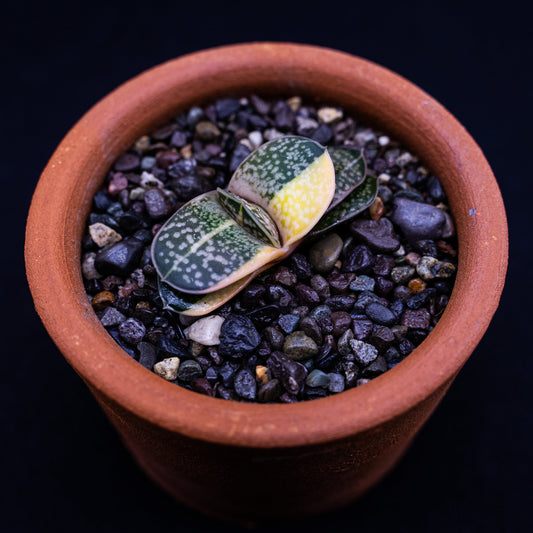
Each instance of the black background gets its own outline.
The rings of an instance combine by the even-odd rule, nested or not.
[[[257,40],[294,41],[332,47],[371,59],[405,76],[435,97],[459,119],[483,149],[502,190],[510,225],[511,256],[507,282],[500,307],[488,331],[442,403],[396,469],[371,492],[345,509],[311,520],[265,527],[264,531],[308,531],[483,532],[531,532],[531,417],[530,396],[532,367],[531,288],[531,195],[532,46],[528,14],[512,2],[388,2],[379,0],[347,3],[321,2],[160,2],[147,1],[123,3],[15,3],[0,8],[0,83],[1,99],[0,143],[2,275],[0,301],[2,315],[0,459],[1,485],[0,531],[113,532],[196,530],[232,531],[236,528],[210,520],[176,503],[149,482],[128,455],[89,392],[58,352],[35,314],[25,279],[22,248],[25,219],[34,186],[51,153],[75,121],[110,90],[148,67],[183,54],[216,45]]]

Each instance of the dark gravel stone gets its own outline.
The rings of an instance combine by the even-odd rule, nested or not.
[[[378,326],[373,329],[371,336],[370,335],[369,342],[377,348],[380,353],[384,352],[394,341],[395,339],[394,335],[391,329],[385,326]]]
[[[128,237],[111,246],[98,252],[95,259],[95,267],[99,273],[105,276],[111,274],[126,278],[137,266],[143,252],[144,244],[135,238]]]
[[[359,374],[359,369],[353,360],[346,360],[346,357],[342,363],[341,367],[344,375],[345,384],[346,388],[350,388],[356,385]]]
[[[212,366],[205,371],[205,379],[206,379],[212,384],[214,384],[217,380],[219,376],[217,368],[216,368]]]
[[[157,346],[160,359],[171,357],[178,357],[181,359],[190,357],[190,356],[186,349],[173,339],[166,335],[160,335],[157,341]]]
[[[354,296],[350,295],[337,295],[326,299],[325,304],[333,311],[347,311],[351,310],[354,304],[355,300]]]
[[[445,193],[439,179],[432,175],[427,179],[426,183],[427,191],[433,200],[437,203],[444,201],[446,197]]]
[[[272,372],[275,377],[278,378],[285,389],[289,394],[294,395],[298,394],[303,385],[308,372],[305,366],[297,362],[290,359],[284,354],[280,352],[273,352],[269,359],[267,360],[266,365]]]
[[[290,314],[286,314],[284,315],[280,315],[279,320],[278,318],[278,323],[283,332],[287,334],[293,333],[296,329],[300,321],[300,317]]]
[[[303,281],[309,279],[313,274],[311,266],[308,260],[303,254],[299,253],[295,253],[291,255],[290,260],[291,270],[294,272],[298,279]]]
[[[250,96],[250,101],[252,105],[259,115],[266,115],[269,113],[271,106],[272,105],[268,102],[255,95]]]
[[[432,288],[429,288],[415,294],[405,301],[405,305],[410,309],[416,310],[421,308],[427,305],[432,297],[436,294],[436,290]]]
[[[269,302],[276,303],[282,308],[286,308],[294,302],[294,297],[286,288],[279,284],[271,284],[266,287],[266,297]]]
[[[126,316],[119,311],[113,307],[107,307],[102,313],[99,317],[100,321],[104,327],[108,327],[117,326],[126,320]]]
[[[375,258],[375,262],[372,269],[375,274],[379,276],[388,276],[394,267],[395,265],[394,257],[387,255],[378,254]]]
[[[317,320],[309,316],[305,316],[300,320],[298,328],[305,333],[309,337],[314,340],[317,345],[322,344],[323,338],[320,328],[318,324]]]
[[[338,373],[328,373],[329,380],[328,389],[331,393],[339,393],[345,390],[345,383],[344,376]]]
[[[320,298],[317,292],[310,287],[301,283],[296,285],[295,290],[298,298],[301,303],[306,304],[312,305],[316,305],[320,303]]]
[[[207,142],[215,140],[221,133],[217,126],[210,121],[201,121],[196,124],[195,129],[196,134],[200,140],[207,141]]]
[[[336,311],[331,314],[331,319],[333,327],[333,336],[338,337],[341,335],[348,329],[349,329],[352,323],[352,317],[348,312],[344,311]]]
[[[235,375],[234,382],[234,389],[238,396],[246,400],[253,401],[256,397],[256,383],[255,378],[249,370],[245,368],[241,370]]]
[[[404,313],[401,321],[401,325],[407,326],[408,328],[419,329],[428,329],[430,324],[430,315],[428,310],[426,309],[413,310],[407,309]]]
[[[379,355],[370,365],[363,369],[362,374],[363,378],[372,378],[377,376],[385,372],[388,368],[387,362],[385,358]]]
[[[404,303],[400,300],[395,300],[390,304],[389,309],[394,313],[398,320],[400,319],[403,312],[405,308]]]
[[[179,178],[187,176],[194,174],[197,167],[197,163],[196,159],[192,158],[185,158],[179,160],[173,164],[168,167],[167,171],[168,175],[172,178]]]
[[[137,319],[133,318],[129,318],[121,323],[118,328],[119,333],[121,338],[128,343],[132,345],[135,345],[142,341],[146,333],[146,328],[144,324]]]
[[[275,402],[279,397],[282,391],[281,385],[278,379],[272,379],[260,387],[257,393],[257,399],[260,403],[264,403]]]
[[[283,347],[283,351],[290,359],[299,361],[307,359],[316,355],[319,350],[317,344],[302,331],[295,331],[286,337]]]
[[[328,335],[324,337],[324,342],[320,348],[318,353],[315,359],[316,368],[321,370],[326,371],[330,370],[338,359],[338,353],[335,352],[335,343],[334,339],[332,335]]]
[[[392,217],[392,221],[400,228],[407,239],[412,242],[424,239],[436,239],[441,237],[443,227],[446,221],[444,214],[440,209],[432,205],[418,202],[405,198],[395,198],[394,203],[394,211]]]
[[[268,326],[276,322],[281,312],[280,307],[276,305],[266,305],[268,306],[261,307],[248,312],[246,316],[251,319],[254,323],[260,327]]]
[[[233,173],[244,159],[251,153],[249,149],[242,143],[238,143],[236,147],[233,151],[231,156],[229,168],[230,172]]]
[[[275,107],[275,123],[277,128],[282,131],[286,131],[292,129],[294,122],[295,118],[295,114],[291,108],[287,103],[283,102],[279,102]]]
[[[365,309],[366,314],[370,319],[376,323],[381,325],[388,326],[393,325],[397,319],[394,313],[384,306],[378,303],[370,303]]]
[[[394,287],[394,283],[393,281],[381,276],[377,276],[375,282],[375,289],[376,294],[383,297],[388,295],[392,291]]]
[[[399,342],[398,346],[398,350],[400,354],[404,357],[408,355],[413,351],[415,347],[413,343],[408,339],[403,339]]]
[[[172,204],[165,194],[159,189],[150,189],[145,192],[144,199],[146,210],[149,216],[154,219],[160,219],[169,215],[172,210]]]
[[[121,229],[119,224],[117,220],[112,216],[106,213],[91,213],[89,216],[89,225],[97,223],[101,223],[111,228],[120,233]]]
[[[274,350],[279,350],[282,348],[285,338],[282,332],[275,328],[268,326],[263,331],[263,335],[266,340]]]
[[[331,294],[330,287],[328,283],[325,278],[318,274],[316,274],[311,278],[310,282],[311,286],[318,294],[320,299],[323,300],[327,299]]]
[[[103,212],[107,210],[111,206],[112,202],[107,193],[101,190],[97,192],[93,198],[93,206],[95,210]]]
[[[397,348],[396,348],[392,346],[385,351],[384,356],[386,360],[388,367],[391,368],[403,360],[403,356],[400,353]]]
[[[297,282],[297,278],[295,274],[290,271],[287,267],[282,266],[277,269],[275,273],[272,277],[273,281],[289,287],[293,286]]]
[[[374,250],[378,252],[394,252],[399,248],[400,242],[395,235],[393,226],[389,219],[383,217],[378,220],[356,220],[350,224],[350,231],[369,245]]]
[[[355,339],[360,340],[365,340],[371,334],[373,327],[372,321],[365,319],[353,319],[352,323],[354,335]]]
[[[203,394],[210,397],[215,397],[215,392],[208,379],[204,378],[196,378],[191,381],[191,389],[198,393]]]
[[[312,139],[320,144],[324,145],[330,141],[333,135],[331,128],[325,124],[321,124],[317,130],[316,130],[311,137]]]
[[[239,353],[247,353],[252,351],[259,345],[261,338],[251,319],[246,316],[230,314],[223,323],[221,328],[220,337],[219,353],[223,356]]]
[[[261,299],[265,296],[266,290],[265,286],[261,284],[256,283],[252,283],[244,288],[240,296],[241,300],[241,304],[246,308],[253,308],[257,307]]]
[[[227,118],[231,115],[237,112],[240,108],[240,103],[238,99],[234,98],[227,98],[215,101],[215,112],[218,120],[222,120]]]
[[[188,201],[200,195],[213,189],[212,183],[206,178],[194,175],[190,175],[180,178],[171,179],[170,186],[180,200],[184,202]]]
[[[202,369],[200,365],[197,361],[193,360],[187,360],[181,362],[178,370],[178,379],[186,382],[190,382],[198,378],[202,377],[203,373]]]
[[[350,273],[344,273],[334,272],[326,279],[330,286],[332,294],[342,294],[346,292],[357,275]]]
[[[367,245],[358,245],[348,252],[342,266],[342,272],[353,272],[357,274],[367,273],[368,274],[375,262],[375,257]]]
[[[219,372],[219,376],[224,386],[229,388],[233,386],[233,384],[235,373],[238,367],[235,363],[227,362],[220,367]]]
[[[308,387],[316,388],[317,387],[322,388],[326,388],[329,384],[330,379],[328,375],[324,372],[318,369],[313,369],[308,375],[305,382]]]
[[[157,361],[157,351],[154,345],[148,342],[143,341],[138,343],[136,347],[139,354],[139,358],[138,360],[140,364],[149,370],[152,370],[154,365]]]
[[[138,168],[140,164],[140,158],[137,154],[127,153],[120,156],[116,161],[114,165],[114,170],[121,172],[127,172],[132,171]]]
[[[118,221],[120,227],[123,232],[130,233],[141,228],[145,228],[149,225],[147,223],[141,215],[133,211],[128,211],[121,215]],[[151,239],[151,233],[150,235],[150,241]]]

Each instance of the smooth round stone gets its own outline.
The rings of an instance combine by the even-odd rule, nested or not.
[[[318,272],[322,273],[329,272],[333,267],[340,255],[343,247],[343,242],[340,236],[334,233],[332,233],[316,243],[312,246],[309,252],[309,260],[311,264]]]
[[[338,373],[329,373],[328,376],[329,377],[328,390],[332,393],[339,393],[345,390],[345,383],[344,376]]]
[[[393,325],[396,321],[396,317],[394,313],[389,309],[383,305],[378,303],[371,303],[365,308],[365,312],[370,319],[376,323],[381,325],[388,326]]]
[[[314,340],[309,337],[302,331],[297,331],[290,334],[286,339],[283,346],[283,351],[290,359],[298,361],[304,360],[314,356],[318,353],[319,349]]]
[[[257,387],[256,381],[254,376],[249,369],[245,368],[238,372],[235,376],[234,381],[234,389],[238,396],[244,399],[249,400],[255,400]]]
[[[317,369],[313,369],[308,375],[305,381],[306,385],[310,387],[319,387],[324,388],[328,386],[330,379],[328,375],[322,371]]]
[[[391,279],[396,283],[402,285],[407,284],[411,280],[415,273],[415,268],[411,266],[405,265],[407,266],[402,266],[393,268],[390,274]]]
[[[153,370],[159,376],[168,381],[173,381],[177,379],[180,360],[178,357],[173,357],[162,360],[154,365]]]
[[[219,344],[220,342],[219,338],[222,325],[224,322],[224,318],[217,315],[213,315],[198,320],[189,327],[186,331],[187,338],[204,346],[214,346]]]
[[[216,125],[209,121],[201,121],[196,124],[195,129],[196,133],[201,140],[206,141],[212,141],[216,139],[220,135],[220,131]]]
[[[350,228],[352,233],[364,241],[374,250],[380,252],[395,252],[400,246],[400,242],[395,235],[393,226],[390,220],[384,217],[377,220],[368,220],[364,219],[352,221]]]
[[[177,376],[180,380],[184,381],[189,382],[197,378],[202,377],[203,373],[202,369],[200,365],[197,361],[193,360],[187,360],[180,363]]]
[[[144,324],[139,320],[135,318],[129,318],[121,323],[118,328],[120,336],[122,339],[130,344],[135,345],[142,341],[146,333],[146,328]]]
[[[432,205],[415,201],[405,198],[398,197],[394,199],[394,211],[392,216],[392,220],[402,231],[408,240],[415,241],[425,239],[437,239],[441,237],[443,228],[446,222],[446,218],[440,209]]]
[[[378,355],[377,349],[372,345],[355,339],[350,341],[350,345],[355,356],[355,360],[359,363],[366,366],[376,359]]]

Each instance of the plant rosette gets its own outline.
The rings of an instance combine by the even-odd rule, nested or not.
[[[269,518],[308,515],[349,503],[377,482],[399,460],[422,425],[432,413],[485,332],[498,305],[507,267],[507,228],[504,207],[496,181],[479,147],[453,116],[421,89],[383,67],[341,52],[305,45],[274,43],[254,43],[217,48],[185,56],[152,69],[127,82],[97,104],[72,128],[51,158],[38,183],[28,217],[25,254],[28,279],[37,310],[52,339],[95,396],[142,468],[175,498],[206,513],[246,523],[257,522],[264,514],[264,502],[269,501]],[[93,195],[102,182],[112,162],[140,136],[186,108],[227,96],[253,93],[267,95],[298,94],[307,99],[332,103],[398,139],[442,180],[457,229],[459,256],[457,275],[451,299],[435,329],[404,361],[366,385],[320,400],[287,405],[265,405],[224,401],[191,392],[161,379],[128,356],[104,330],[86,297],[80,271],[80,240]],[[428,469],[434,460],[428,455]]]

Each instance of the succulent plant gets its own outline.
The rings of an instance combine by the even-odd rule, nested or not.
[[[204,315],[223,304],[236,294],[261,272],[290,255],[308,233],[317,234],[351,218],[369,206],[377,194],[377,179],[366,176],[366,165],[360,151],[350,148],[325,147],[305,137],[286,136],[264,144],[246,158],[237,169],[231,179],[226,190],[211,191],[193,199],[179,209],[163,226],[152,243],[152,259],[159,276],[159,289],[164,306],[174,311],[193,316]]]

